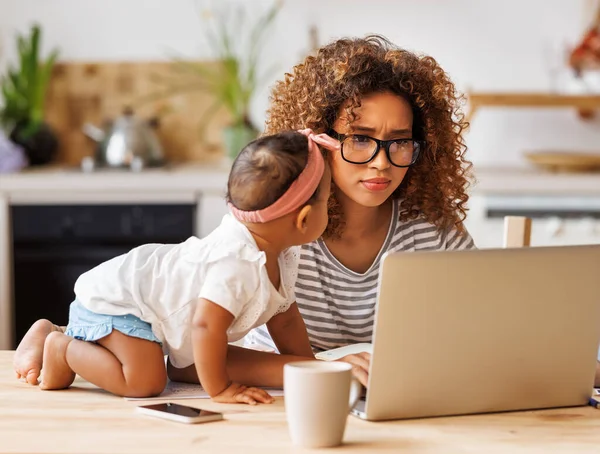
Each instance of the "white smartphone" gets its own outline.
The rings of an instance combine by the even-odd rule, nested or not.
[[[136,407],[137,411],[148,415],[167,419],[178,422],[190,424],[202,423],[206,422],[222,420],[224,414],[182,405],[175,403],[168,402],[166,403],[162,403]]]

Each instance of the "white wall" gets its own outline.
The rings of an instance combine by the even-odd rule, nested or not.
[[[270,81],[279,77],[304,55],[308,46],[308,26],[313,23],[319,26],[321,43],[342,36],[376,33],[384,34],[401,46],[433,55],[450,74],[461,89],[490,90],[547,90],[550,86],[548,50],[578,40],[588,19],[592,0],[387,0],[287,0],[269,44],[265,65],[276,61],[277,69]],[[0,0],[0,40],[5,61],[14,55],[12,41],[15,30],[23,30],[34,20],[43,24],[45,49],[58,46],[64,59],[88,60],[163,59],[173,50],[189,56],[208,57],[210,53],[204,42],[198,12],[208,0]],[[581,122],[573,111],[486,110],[479,113],[474,120],[468,139],[472,159],[478,164],[524,165],[521,151],[540,148],[600,150],[600,121]],[[264,111],[268,103],[268,91],[266,86],[255,100],[253,115],[258,124],[264,120]],[[260,9],[272,0],[244,0]]]

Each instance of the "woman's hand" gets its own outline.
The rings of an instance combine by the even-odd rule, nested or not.
[[[258,403],[271,403],[275,400],[265,390],[253,387],[249,387],[236,383],[232,383],[228,387],[219,394],[213,397],[212,400],[219,403],[240,403],[252,405],[256,405]]]
[[[354,375],[359,381],[363,386],[367,387],[368,381],[368,376],[371,357],[371,354],[367,352],[363,352],[356,354],[350,354],[343,357],[336,361],[347,362],[353,366],[352,370]]]

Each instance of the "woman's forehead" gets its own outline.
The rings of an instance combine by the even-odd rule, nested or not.
[[[351,125],[352,129],[359,129],[364,133],[373,132],[380,129],[383,123],[388,131],[401,132],[412,129],[413,117],[412,109],[408,101],[398,95],[388,92],[369,94],[361,98],[361,104],[352,110],[352,115],[349,120],[347,109],[351,101],[346,101],[339,110],[338,121]]]

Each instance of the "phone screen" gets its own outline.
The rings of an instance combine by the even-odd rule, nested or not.
[[[144,406],[143,408],[154,410],[177,415],[187,417],[210,416],[219,414],[220,413],[212,412],[207,410],[203,410],[182,405],[174,403],[163,403],[159,404],[156,404]]]

